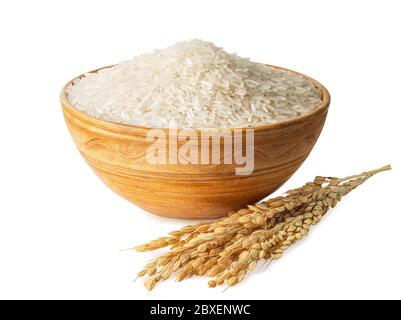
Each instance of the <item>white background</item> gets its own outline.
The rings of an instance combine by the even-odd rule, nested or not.
[[[1,136],[0,179],[0,298],[72,298],[173,299],[390,298],[401,298],[400,213],[400,157],[401,23],[400,1],[172,1],[75,1],[16,1],[0,1],[0,132]],[[332,96],[332,102],[325,128],[312,154],[280,191],[296,187],[318,174],[344,176],[392,163],[394,170],[374,177],[343,200],[310,234],[267,270],[256,272],[240,285],[223,293],[221,289],[208,289],[204,278],[181,282],[167,281],[148,294],[139,281],[132,283],[136,273],[154,254],[118,251],[162,235],[189,222],[165,219],[148,214],[114,194],[97,179],[76,150],[64,123],[58,97],[64,83],[83,72],[115,63],[149,51],[192,38],[202,38],[255,61],[292,68],[314,77],[328,88]]]

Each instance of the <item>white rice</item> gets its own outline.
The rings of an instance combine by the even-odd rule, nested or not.
[[[192,40],[178,43],[165,49],[142,55],[109,68],[102,69],[96,73],[87,73],[67,88],[69,102],[77,109],[93,117],[108,121],[154,128],[191,128],[195,129],[210,128],[235,128],[251,126],[264,123],[273,123],[298,117],[313,110],[321,103],[322,93],[313,83],[301,76],[289,71],[275,69],[226,52],[211,43],[198,40]]]

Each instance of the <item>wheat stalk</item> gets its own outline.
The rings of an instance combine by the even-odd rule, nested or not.
[[[211,222],[203,222],[186,226],[178,230],[170,232],[168,237],[162,237],[134,248],[141,252],[154,250],[169,246],[170,250],[150,262],[138,273],[138,277],[148,276],[144,285],[148,290],[152,290],[158,282],[166,280],[176,273],[177,282],[193,276],[206,275],[212,278],[208,283],[210,288],[225,284],[229,286],[234,286],[243,280],[257,265],[260,260],[270,261],[279,259],[288,247],[294,244],[308,234],[311,226],[316,224],[320,221],[330,208],[334,207],[343,197],[377,173],[391,169],[390,165],[378,169],[343,178],[317,176],[313,182],[309,182],[299,188],[287,191],[285,196],[276,197],[263,202],[248,206],[235,212],[230,212],[228,216]]]

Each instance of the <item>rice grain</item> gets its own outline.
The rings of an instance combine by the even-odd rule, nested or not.
[[[179,43],[161,50],[139,56],[111,67],[102,69],[95,73],[89,73],[74,81],[67,89],[68,101],[77,109],[93,117],[108,121],[153,128],[204,129],[211,128],[237,128],[282,121],[298,117],[310,112],[322,102],[322,93],[311,81],[296,73],[271,67],[228,53],[211,43],[198,40],[192,40]]]

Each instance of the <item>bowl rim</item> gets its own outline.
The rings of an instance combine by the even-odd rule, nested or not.
[[[140,134],[146,135],[149,130],[160,130],[165,132],[171,134],[171,130],[176,130],[183,134],[186,132],[196,132],[198,133],[205,132],[209,133],[227,131],[252,129],[256,132],[282,128],[302,123],[312,118],[318,114],[327,112],[330,104],[331,98],[327,89],[318,81],[302,73],[286,68],[267,64],[263,64],[269,67],[281,70],[288,71],[303,77],[314,84],[322,93],[322,101],[315,109],[299,117],[273,123],[263,123],[244,127],[222,128],[207,128],[203,129],[179,128],[161,128],[140,126],[109,121],[93,117],[77,109],[69,102],[66,90],[75,80],[82,78],[85,74],[98,72],[100,70],[112,67],[115,65],[107,66],[90,71],[80,75],[67,82],[63,87],[60,94],[60,99],[63,110],[73,114],[75,116],[87,122],[114,132],[122,132]]]

